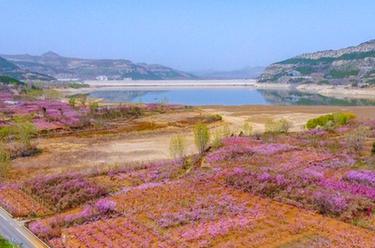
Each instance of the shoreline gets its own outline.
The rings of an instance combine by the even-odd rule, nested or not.
[[[208,87],[225,86],[253,86],[258,82],[254,79],[245,79],[243,80],[122,80],[100,81],[91,80],[87,81],[84,81],[84,83],[90,85],[90,87],[148,87],[200,87],[204,86]]]
[[[375,100],[375,88],[354,88],[350,86],[340,85],[333,86],[331,85],[305,84],[298,85],[269,83],[260,83],[253,79],[245,79],[243,80],[153,80],[115,81],[85,81],[84,83],[89,85],[89,88],[70,89],[59,89],[64,95],[87,94],[96,91],[100,91],[122,89],[136,90],[141,89],[153,90],[182,88],[209,88],[213,87],[218,88],[247,87],[256,89],[273,90],[278,90],[295,91],[303,93],[314,94],[341,99],[354,99]]]

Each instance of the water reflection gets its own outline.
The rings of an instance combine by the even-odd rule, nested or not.
[[[243,105],[247,104],[252,105],[266,105],[270,104],[275,105],[338,105],[345,106],[368,105],[375,105],[375,100],[357,99],[342,99],[324,96],[317,94],[302,93],[297,91],[279,90],[263,90],[246,87],[232,87],[212,88],[214,87],[200,88],[194,87],[192,88],[154,88],[146,89],[142,88],[128,89],[124,88],[112,90],[100,90],[90,93],[90,97],[100,98],[112,102],[122,102],[165,103],[191,105]]]

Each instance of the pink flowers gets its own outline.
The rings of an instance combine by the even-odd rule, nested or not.
[[[191,241],[198,240],[204,237],[216,238],[217,236],[221,236],[225,235],[229,232],[236,229],[243,229],[250,226],[250,225],[255,219],[254,217],[246,216],[239,216],[237,217],[226,218],[213,222],[201,223],[190,229],[182,233],[181,236],[184,240]]]
[[[320,185],[325,188],[336,190],[353,194],[354,195],[358,195],[363,196],[372,200],[375,200],[375,187],[365,186],[366,185],[353,184],[341,181],[336,181],[327,179],[320,181]]]
[[[237,157],[238,156],[258,154],[261,155],[268,156],[289,151],[295,150],[296,147],[286,144],[281,144],[277,143],[273,144],[263,144],[256,140],[252,140],[251,138],[247,137],[231,137],[223,140],[223,146],[217,150],[209,154],[205,159],[210,163],[212,163]]]
[[[335,193],[324,191],[316,191],[318,192],[314,192],[313,196],[314,200],[314,204],[317,206],[319,211],[324,214],[330,214],[330,213],[338,215],[346,211],[349,205],[346,199],[343,195],[339,193]]]
[[[341,215],[350,208],[353,213],[363,211],[364,208],[371,209],[371,204],[365,198],[375,201],[375,188],[364,185],[360,185],[356,183],[352,184],[342,181],[338,181],[325,178],[324,174],[312,168],[307,168],[299,173],[286,175],[269,172],[262,172],[258,173],[242,171],[234,173],[227,177],[227,185],[233,187],[249,192],[273,198],[286,202],[296,199],[307,208],[313,207],[324,214]],[[360,202],[359,206],[355,205],[354,202]]]
[[[103,214],[114,211],[116,206],[116,202],[106,199],[100,199],[95,203],[95,207],[97,208],[100,213],[105,213]]]
[[[164,237],[163,237],[156,232],[150,229],[145,226],[125,218],[122,217],[113,219],[97,221],[89,224],[69,228],[65,230],[62,235],[65,241],[64,244],[68,247],[74,247],[80,244],[84,245],[87,247],[158,247],[176,247],[176,244]]]
[[[32,232],[36,234],[40,237],[45,239],[49,239],[61,236],[61,230],[64,226],[68,226],[77,223],[84,223],[93,219],[102,218],[114,213],[116,206],[116,202],[106,198],[102,198],[92,205],[86,205],[83,209],[79,211],[74,213],[64,214],[59,214],[48,218],[44,220],[37,220],[30,223],[29,227]]]
[[[375,172],[373,171],[365,170],[361,170],[355,171],[357,170],[353,170],[349,172],[348,172],[344,178],[346,180],[350,182],[357,182],[357,183],[371,186],[375,187]]]
[[[151,218],[155,218],[157,222],[161,227],[166,228],[183,225],[194,222],[203,221],[215,220],[220,218],[220,216],[224,215],[228,217],[231,216],[236,216],[248,212],[247,207],[243,204],[236,204],[233,199],[229,196],[225,196],[223,197],[215,195],[210,195],[207,197],[199,199],[188,209],[181,209],[181,211],[173,213],[165,213],[160,217],[156,217],[151,214]]]
[[[61,101],[53,100],[22,100],[12,101],[15,97],[10,93],[0,92],[0,108],[1,112],[6,113],[10,116],[17,115],[29,115],[33,116],[33,121],[37,128],[41,130],[56,129],[67,127],[74,127],[81,126],[81,120],[82,116],[86,114],[87,111],[84,109],[75,109],[66,103]]]
[[[280,153],[294,150],[297,148],[295,147],[290,145],[284,144],[262,144],[253,148],[253,152],[256,153],[267,156],[277,154],[275,153]]]
[[[68,175],[46,176],[41,176],[28,181],[24,184],[24,189],[34,195],[40,198],[51,206],[59,211],[77,206],[89,200],[97,198],[105,194],[107,190],[86,180],[82,175],[78,174],[66,174]]]
[[[305,142],[307,134],[291,134],[257,140],[250,137],[232,137],[224,139],[223,146],[207,153],[206,161],[213,162],[207,166],[194,166],[189,173],[180,173],[183,168],[181,161],[162,161],[146,164],[131,165],[87,175],[75,174],[67,174],[34,178],[24,184],[18,191],[26,192],[51,207],[56,207],[55,214],[29,223],[29,229],[54,247],[244,247],[254,246],[259,247],[283,245],[288,246],[336,246],[341,247],[350,246],[372,247],[374,241],[372,232],[375,201],[374,170],[355,170],[353,165],[358,159],[345,149],[343,142],[335,142],[342,136],[337,132],[319,134],[322,146]],[[369,229],[352,227],[354,220],[363,221]],[[104,185],[109,189],[103,189],[100,185]],[[265,143],[271,139],[273,143]],[[0,186],[0,192],[5,188]]]

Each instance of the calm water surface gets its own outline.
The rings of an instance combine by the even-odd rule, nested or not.
[[[317,94],[305,94],[297,91],[277,90],[262,90],[249,87],[210,87],[170,88],[127,88],[98,90],[90,93],[90,97],[101,98],[107,101],[114,102],[152,103],[167,103],[171,104],[196,105],[269,105],[273,104],[284,105],[370,105],[375,105],[375,101],[355,99],[338,99],[329,97],[325,97]]]

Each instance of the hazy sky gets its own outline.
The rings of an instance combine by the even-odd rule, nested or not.
[[[137,62],[158,63],[184,70],[233,69],[247,66],[266,65],[304,52],[349,46],[375,38],[375,0],[215,0],[59,0],[0,0],[0,53],[12,54],[19,53],[40,54],[51,49],[62,55],[93,58],[125,58]]]

